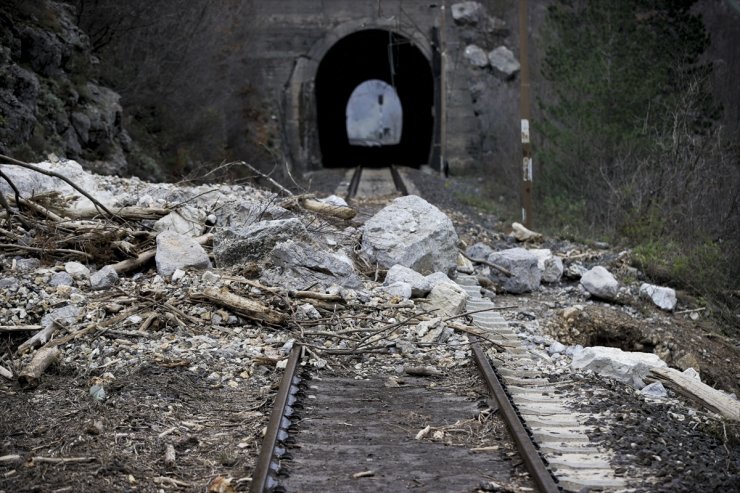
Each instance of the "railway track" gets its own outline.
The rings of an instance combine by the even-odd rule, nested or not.
[[[398,359],[377,355],[373,369],[361,378],[349,370],[355,362],[333,358],[328,366],[336,370],[318,370],[305,364],[303,348],[293,347],[275,402],[250,492],[390,491],[615,491],[627,488],[628,482],[610,467],[610,453],[591,444],[588,435],[599,417],[575,413],[570,408],[577,394],[569,392],[575,385],[565,377],[554,381],[545,370],[547,360],[525,346],[490,300],[482,297],[476,277],[459,274],[456,281],[469,295],[466,312],[485,340],[470,337],[467,389],[449,373],[419,376],[413,371],[399,372]],[[351,200],[390,199],[410,191],[397,169],[356,169],[344,194]]]

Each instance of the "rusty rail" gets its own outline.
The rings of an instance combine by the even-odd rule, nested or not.
[[[395,165],[391,165],[390,168],[391,173],[396,189],[404,196],[408,195],[408,189],[400,173]]]
[[[357,166],[350,181],[347,193],[347,198],[351,198],[355,196],[357,192],[361,180],[362,170],[362,166]]]
[[[475,362],[491,393],[496,400],[501,414],[525,464],[534,481],[542,493],[555,493],[561,491],[561,489],[547,468],[511,402],[488,359],[475,338],[471,337],[472,342],[471,346]]]
[[[277,472],[278,466],[276,450],[279,440],[284,439],[287,432],[287,417],[290,413],[290,407],[294,401],[297,390],[298,378],[296,373],[302,354],[302,347],[296,343],[292,349],[275,399],[260,453],[252,478],[250,493],[257,493],[270,492],[276,485],[276,481],[273,475]]]

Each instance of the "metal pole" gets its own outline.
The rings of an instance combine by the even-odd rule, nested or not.
[[[440,142],[439,171],[441,176],[445,177],[446,143],[446,119],[447,115],[446,74],[447,59],[446,46],[445,18],[446,16],[446,1],[443,1],[440,10],[440,33],[439,37],[440,41]]]
[[[522,160],[522,185],[521,192],[522,222],[528,228],[533,227],[533,215],[532,192],[533,187],[532,158],[532,150],[530,136],[530,83],[528,53],[528,0],[520,0],[519,22],[520,44],[520,104],[521,126]]]

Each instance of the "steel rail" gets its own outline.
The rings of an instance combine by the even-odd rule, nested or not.
[[[361,180],[362,170],[362,166],[357,166],[353,175],[350,182],[347,193],[347,198],[351,198],[355,196],[357,192]]]
[[[561,489],[549,471],[510,401],[487,356],[478,343],[477,338],[471,337],[472,342],[471,346],[476,364],[491,393],[496,400],[501,414],[524,462],[535,483],[542,493],[559,493]]]
[[[403,178],[395,165],[391,165],[390,168],[391,174],[396,188],[403,196],[407,196],[409,193]]]
[[[296,373],[302,354],[302,347],[296,343],[292,349],[274,402],[266,433],[263,439],[261,450],[252,478],[250,493],[259,493],[270,492],[276,485],[275,479],[270,476],[277,472],[278,464],[274,459],[278,441],[284,438],[280,433],[286,426],[286,413],[291,402],[291,392],[295,385]]]

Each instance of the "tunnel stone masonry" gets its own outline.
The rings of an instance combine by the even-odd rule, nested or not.
[[[247,76],[257,95],[279,121],[282,147],[296,171],[303,172],[329,167],[378,166],[393,164],[415,167],[427,164],[437,170],[447,166],[452,173],[463,173],[480,168],[483,154],[495,154],[497,145],[511,137],[500,130],[516,127],[516,83],[496,78],[490,67],[471,64],[465,56],[466,47],[473,44],[489,51],[501,45],[513,46],[504,21],[493,16],[497,2],[464,2],[477,13],[462,19],[455,15],[460,6],[426,1],[403,0],[372,2],[352,2],[345,0],[273,0],[256,3],[246,64],[251,70]],[[394,130],[390,117],[377,116],[375,121],[366,124],[378,126],[382,135],[363,142],[356,138],[359,126],[347,102],[360,85],[372,79],[391,86],[400,103],[401,127]],[[379,108],[387,101],[380,99]]]

